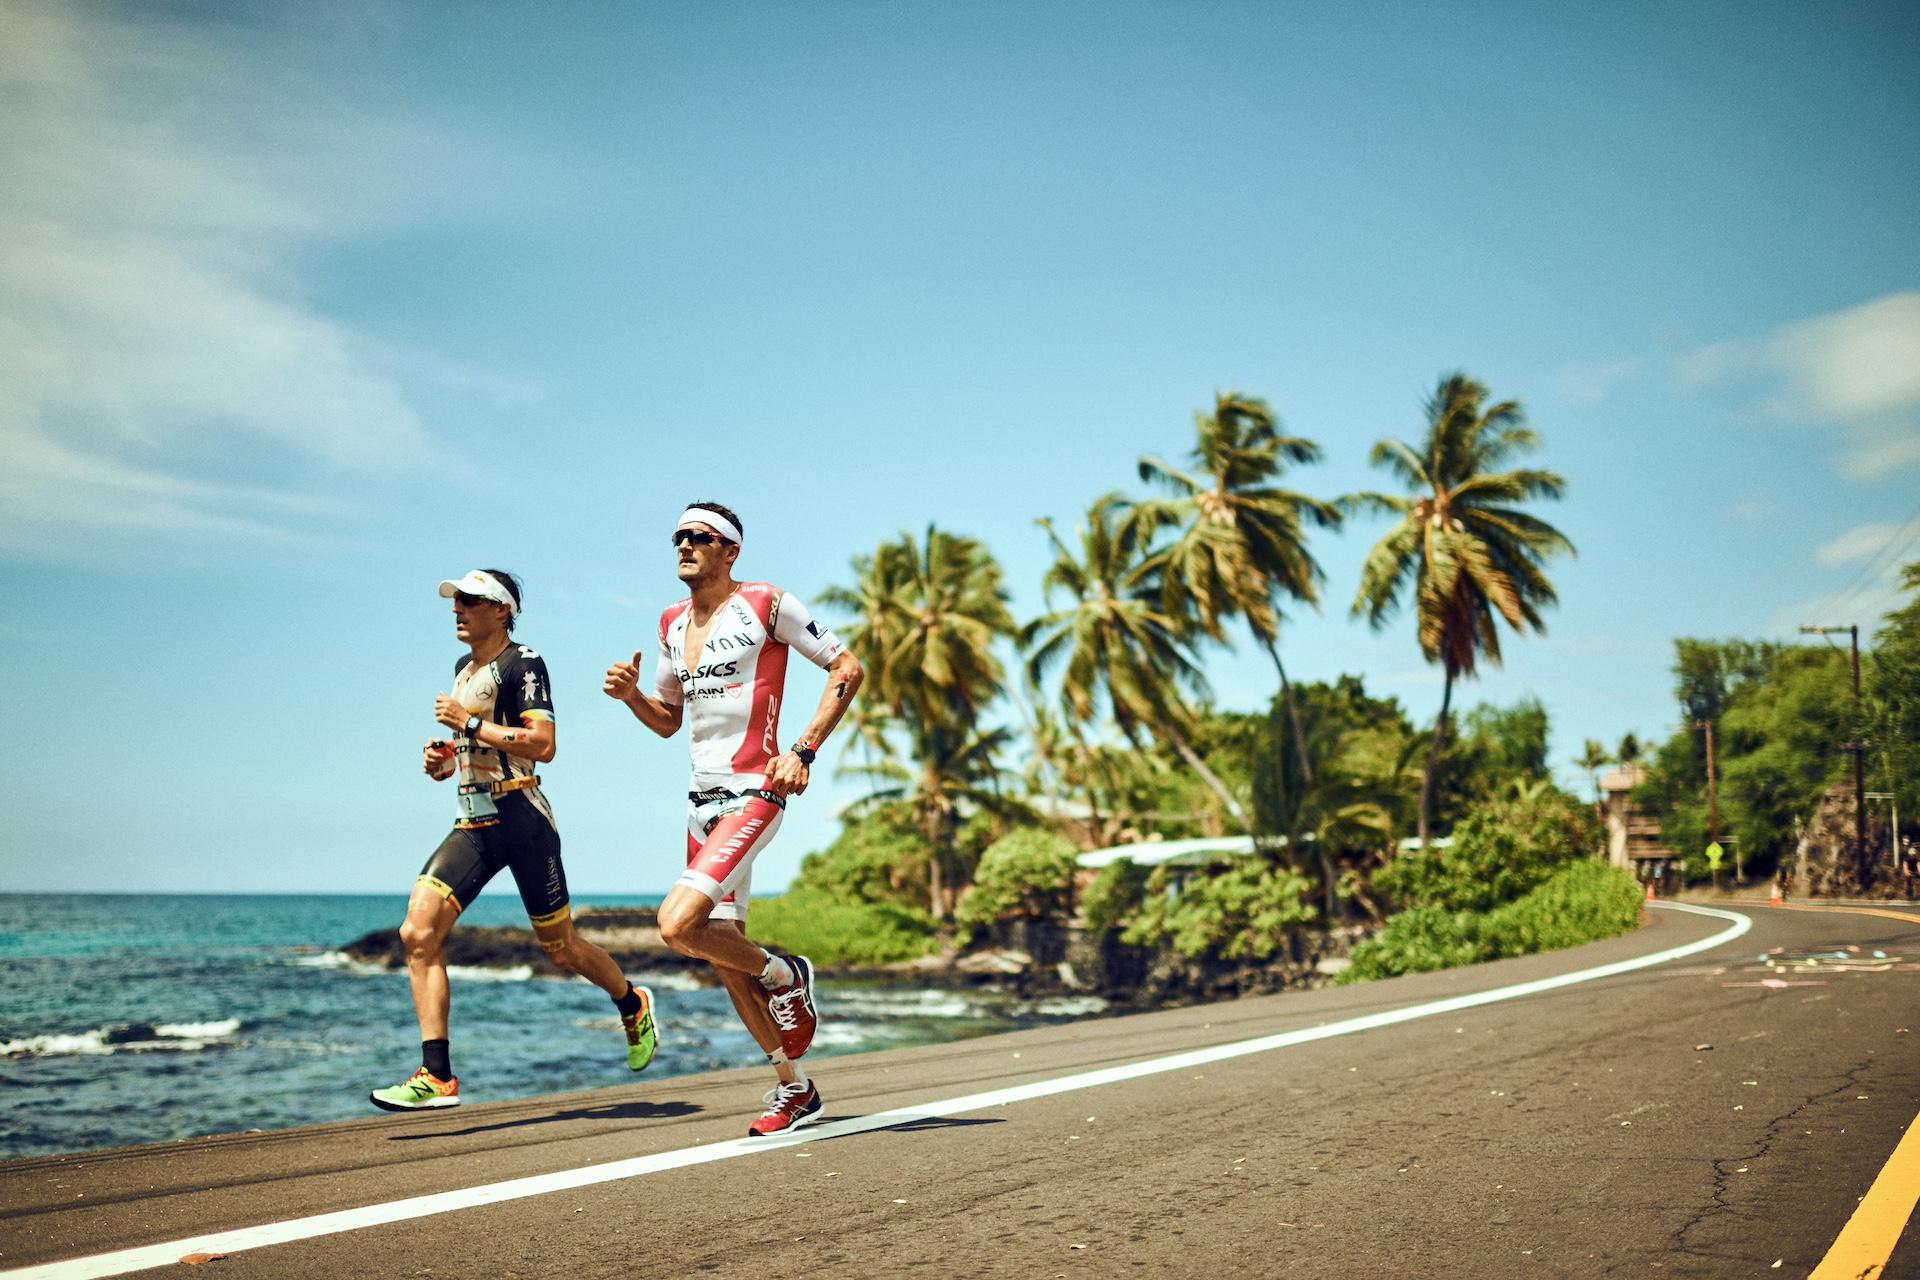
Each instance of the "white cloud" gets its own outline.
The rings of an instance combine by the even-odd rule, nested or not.
[[[393,225],[448,202],[469,159],[456,139],[354,107],[351,87],[303,77],[274,40],[233,21],[190,30],[136,8],[124,23],[94,7],[10,3],[0,10],[0,173],[0,393],[1,549],[18,552],[123,532],[275,536],[336,508],[310,498],[326,478],[423,466],[433,450],[408,384],[460,382],[452,363],[391,347],[312,303],[302,291],[297,256],[322,240]],[[520,394],[475,376],[472,391]]]
[[[1839,565],[1869,558],[1882,552],[1889,542],[1904,527],[1890,522],[1873,522],[1855,527],[1816,549],[1814,557],[1822,565]]]
[[[1761,406],[1771,414],[1809,419],[1842,427],[1845,447],[1840,469],[1850,478],[1869,481],[1920,465],[1920,291],[1896,292],[1849,309],[1785,325],[1763,339],[1710,346],[1679,362],[1682,380],[1697,385],[1742,381],[1756,383]]]
[[[1612,361],[1577,362],[1563,367],[1555,379],[1558,390],[1570,399],[1586,403],[1599,403],[1618,385],[1640,375],[1646,367],[1646,361],[1638,357]]]

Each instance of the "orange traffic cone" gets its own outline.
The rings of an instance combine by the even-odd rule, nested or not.
[[[1653,881],[1649,880],[1646,884],[1646,890],[1645,897],[1647,901],[1654,901],[1656,898]]]
[[[1783,895],[1779,881],[1775,880],[1772,884],[1769,905],[1773,907],[1778,907],[1782,905],[1783,901]]]

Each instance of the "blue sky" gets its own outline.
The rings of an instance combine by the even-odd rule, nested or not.
[[[450,821],[451,796],[419,777],[416,753],[457,646],[435,582],[479,564],[515,569],[529,584],[523,633],[552,667],[561,752],[547,773],[577,894],[663,891],[681,862],[685,742],[654,740],[597,691],[606,664],[643,646],[676,589],[665,537],[685,501],[724,500],[747,522],[743,571],[812,598],[883,538],[932,523],[983,538],[1004,563],[1022,617],[1040,610],[1041,514],[1069,524],[1148,452],[1178,456],[1217,389],[1262,395],[1327,457],[1292,480],[1325,496],[1387,483],[1364,462],[1375,439],[1418,435],[1421,399],[1456,367],[1525,404],[1570,492],[1549,514],[1580,548],[1555,571],[1563,606],[1461,698],[1546,701],[1563,772],[1584,738],[1668,732],[1672,636],[1789,636],[1800,621],[1873,622],[1920,533],[1920,10],[1896,4],[1684,6],[963,5],[225,6],[7,4],[0,17],[0,545],[17,773],[0,889],[403,891]],[[1295,618],[1283,643],[1297,679],[1357,673],[1428,718],[1440,694],[1405,625],[1374,636],[1345,613],[1374,523],[1316,542],[1328,578],[1324,611]],[[855,789],[829,780],[795,806],[755,879],[783,884]],[[1244,649],[1207,658],[1221,705],[1252,708],[1270,695],[1270,668]],[[792,704],[811,704],[819,678],[796,668]]]

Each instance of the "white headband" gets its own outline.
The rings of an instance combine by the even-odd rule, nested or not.
[[[719,513],[707,508],[690,507],[685,512],[677,528],[682,529],[694,523],[706,524],[736,545],[742,544],[742,533],[733,522]]]

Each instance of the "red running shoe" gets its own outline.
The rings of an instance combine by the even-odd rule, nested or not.
[[[784,956],[796,976],[793,982],[770,993],[768,1000],[768,1008],[781,1037],[781,1048],[789,1059],[797,1059],[804,1055],[810,1046],[817,1026],[818,1015],[813,996],[813,971],[809,960],[803,956]]]
[[[818,1118],[822,1108],[822,1102],[816,1086],[809,1081],[779,1085],[765,1094],[763,1099],[770,1108],[749,1126],[748,1136],[767,1136],[791,1130]]]

